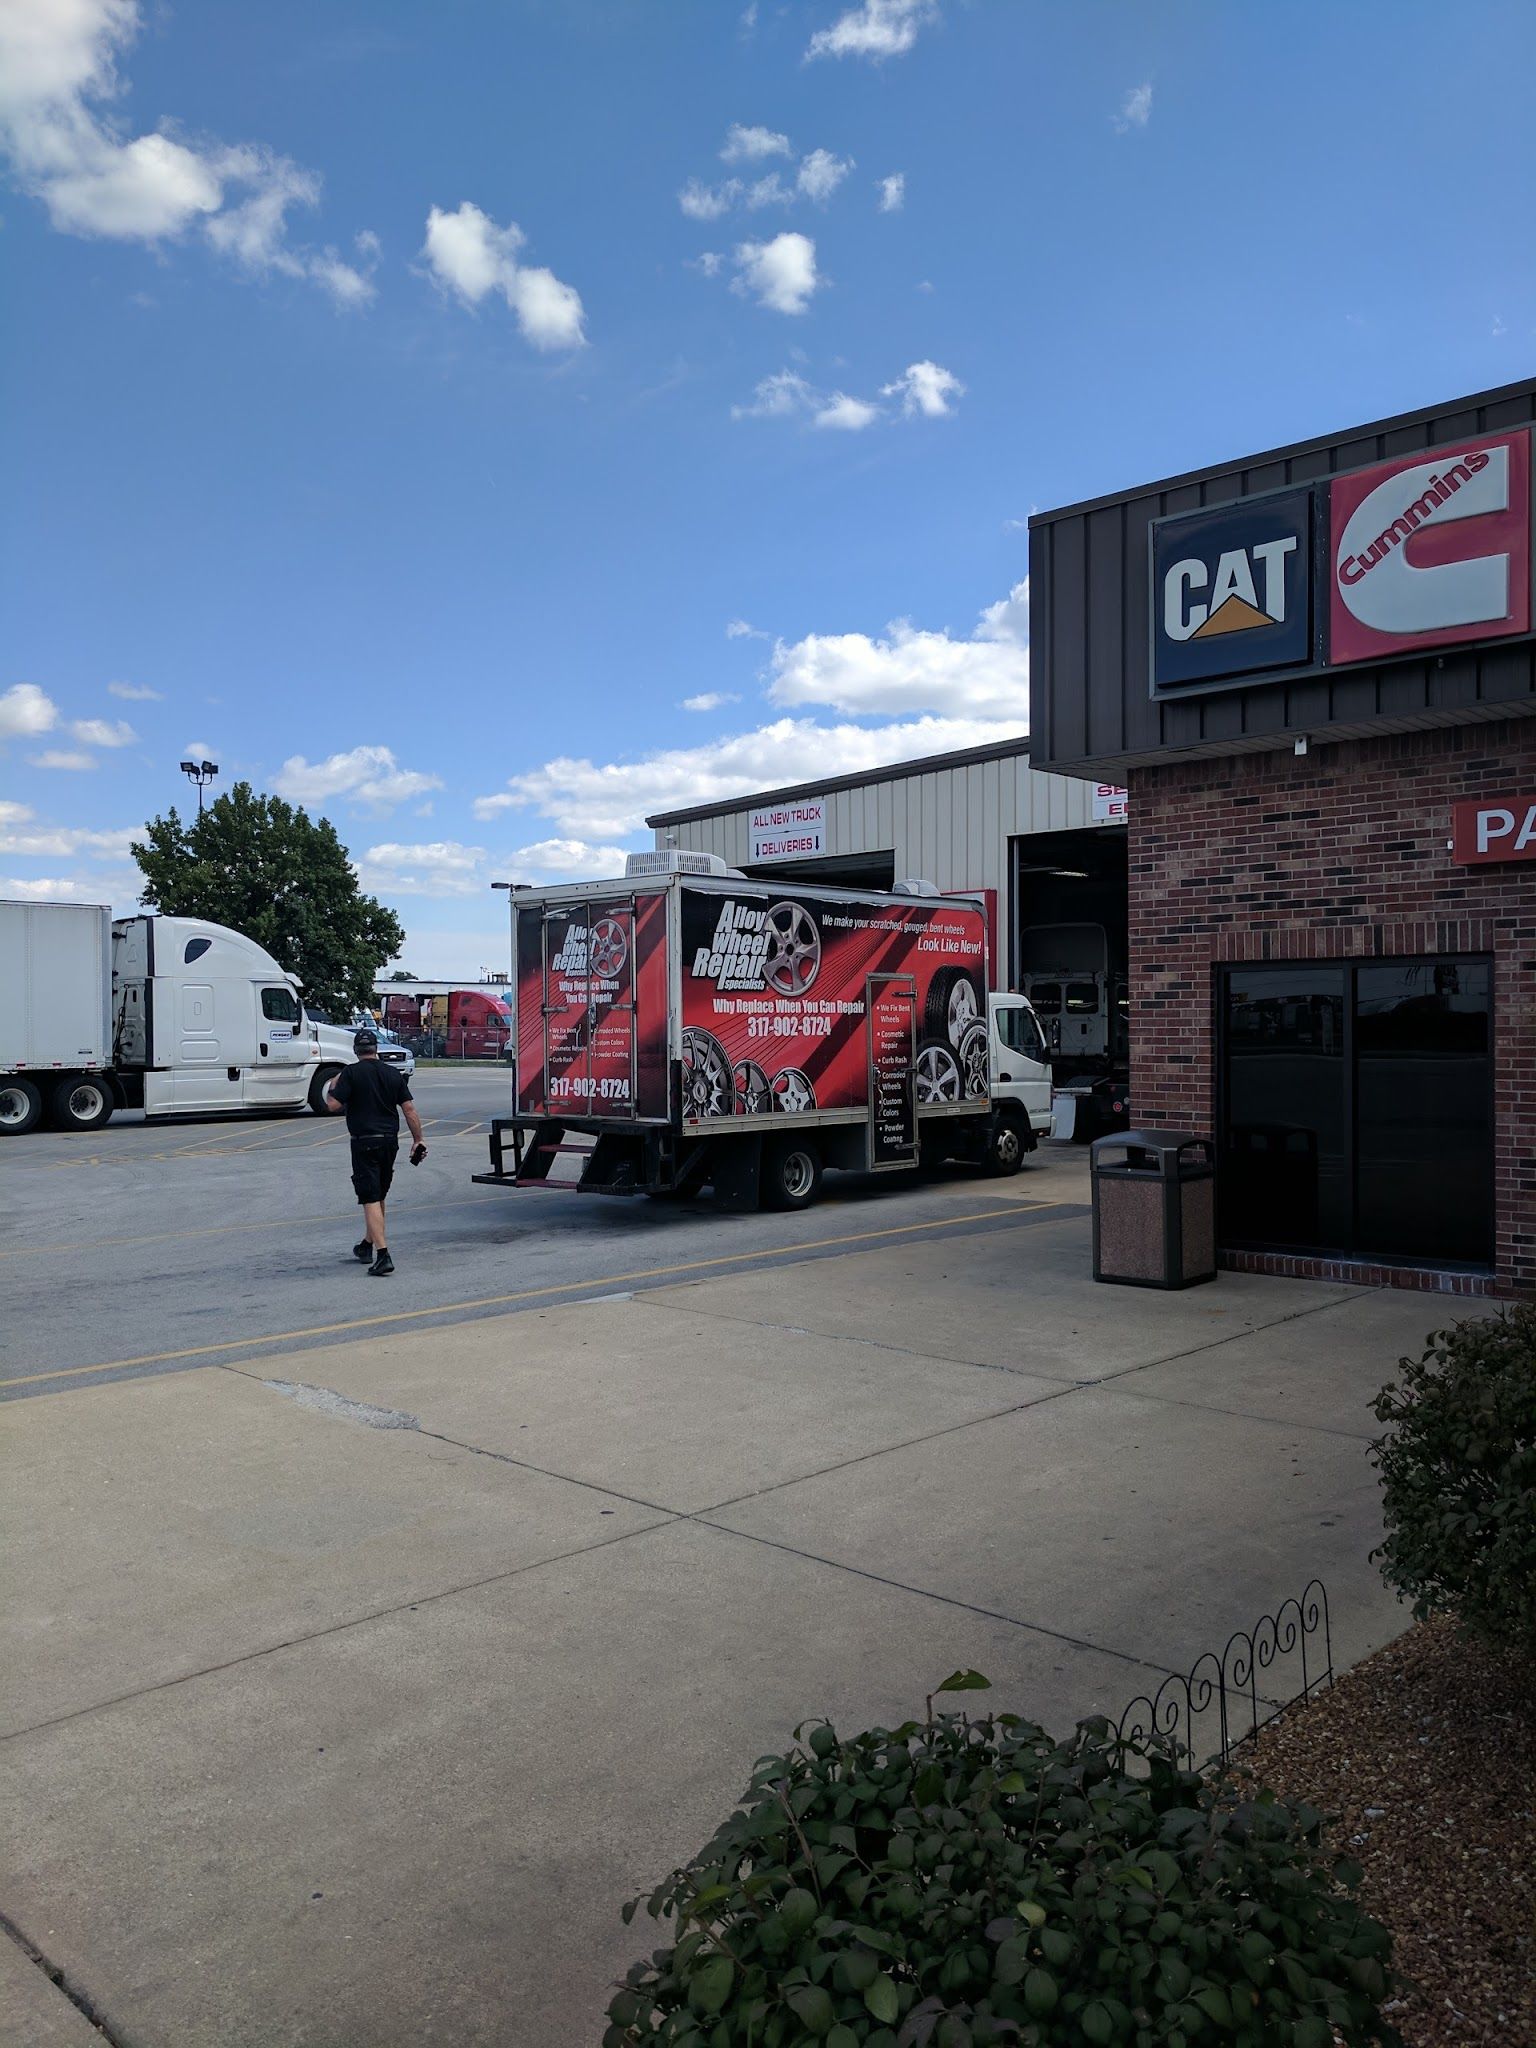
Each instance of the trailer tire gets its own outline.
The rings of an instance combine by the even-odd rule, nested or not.
[[[43,1109],[42,1094],[34,1082],[22,1076],[11,1076],[0,1081],[0,1135],[13,1136],[30,1132],[41,1120]]]
[[[985,1023],[986,1010],[978,982],[973,974],[962,968],[949,967],[938,970],[930,983],[924,1010],[924,1039],[943,1041],[958,1049],[968,1030],[979,1021]]]
[[[761,1203],[764,1208],[791,1211],[809,1208],[818,1197],[823,1175],[823,1163],[819,1149],[808,1138],[797,1135],[775,1139],[764,1146],[761,1169]]]
[[[53,1122],[64,1131],[87,1132],[102,1128],[110,1119],[116,1104],[109,1082],[101,1077],[88,1074],[62,1079],[53,1090],[50,1105]]]
[[[325,1094],[330,1085],[342,1071],[341,1066],[329,1065],[318,1069],[310,1084],[308,1100],[310,1110],[317,1115],[328,1115]]]
[[[1026,1151],[1033,1148],[1026,1134],[1026,1129],[1018,1113],[1002,1110],[995,1117],[987,1138],[985,1165],[988,1173],[995,1177],[1008,1177],[1020,1171]]]

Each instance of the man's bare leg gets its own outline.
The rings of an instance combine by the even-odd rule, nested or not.
[[[385,1204],[381,1202],[364,1204],[365,1234],[367,1240],[377,1251],[387,1248],[385,1216]]]

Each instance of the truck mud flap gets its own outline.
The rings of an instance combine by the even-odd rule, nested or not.
[[[709,1170],[717,1204],[722,1210],[754,1212],[760,1207],[762,1157],[762,1137],[755,1133],[732,1137],[717,1137],[711,1144]]]

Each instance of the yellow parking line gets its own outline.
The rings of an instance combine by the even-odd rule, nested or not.
[[[289,1217],[263,1222],[201,1227],[189,1230],[99,1239],[83,1242],[20,1246],[0,1252],[0,1261],[35,1255],[92,1252],[101,1248],[143,1245],[193,1239],[225,1234],[248,1234],[258,1231],[285,1229],[334,1222],[345,1213],[339,1206],[337,1210],[311,1216]],[[433,1213],[463,1206],[500,1207],[500,1199],[493,1191],[484,1196],[457,1198],[446,1203],[432,1202]]]
[[[288,1331],[244,1338],[0,1380],[0,1390],[55,1379],[176,1361],[423,1319],[429,1317],[474,1311],[565,1294],[589,1294],[639,1281],[664,1278],[731,1265],[943,1229],[975,1221],[1003,1219],[1063,1205],[1057,1201],[1016,1205],[958,1216],[725,1255],[599,1277],[591,1277],[465,1301],[440,1304]]]

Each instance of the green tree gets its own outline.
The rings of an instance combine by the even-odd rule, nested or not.
[[[163,915],[199,917],[231,927],[256,941],[298,978],[309,1002],[343,1017],[369,1004],[377,971],[404,948],[405,932],[396,915],[363,890],[334,826],[274,797],[257,795],[243,780],[185,825],[175,809],[146,823],[145,837],[130,849],[145,878],[142,902]]]

